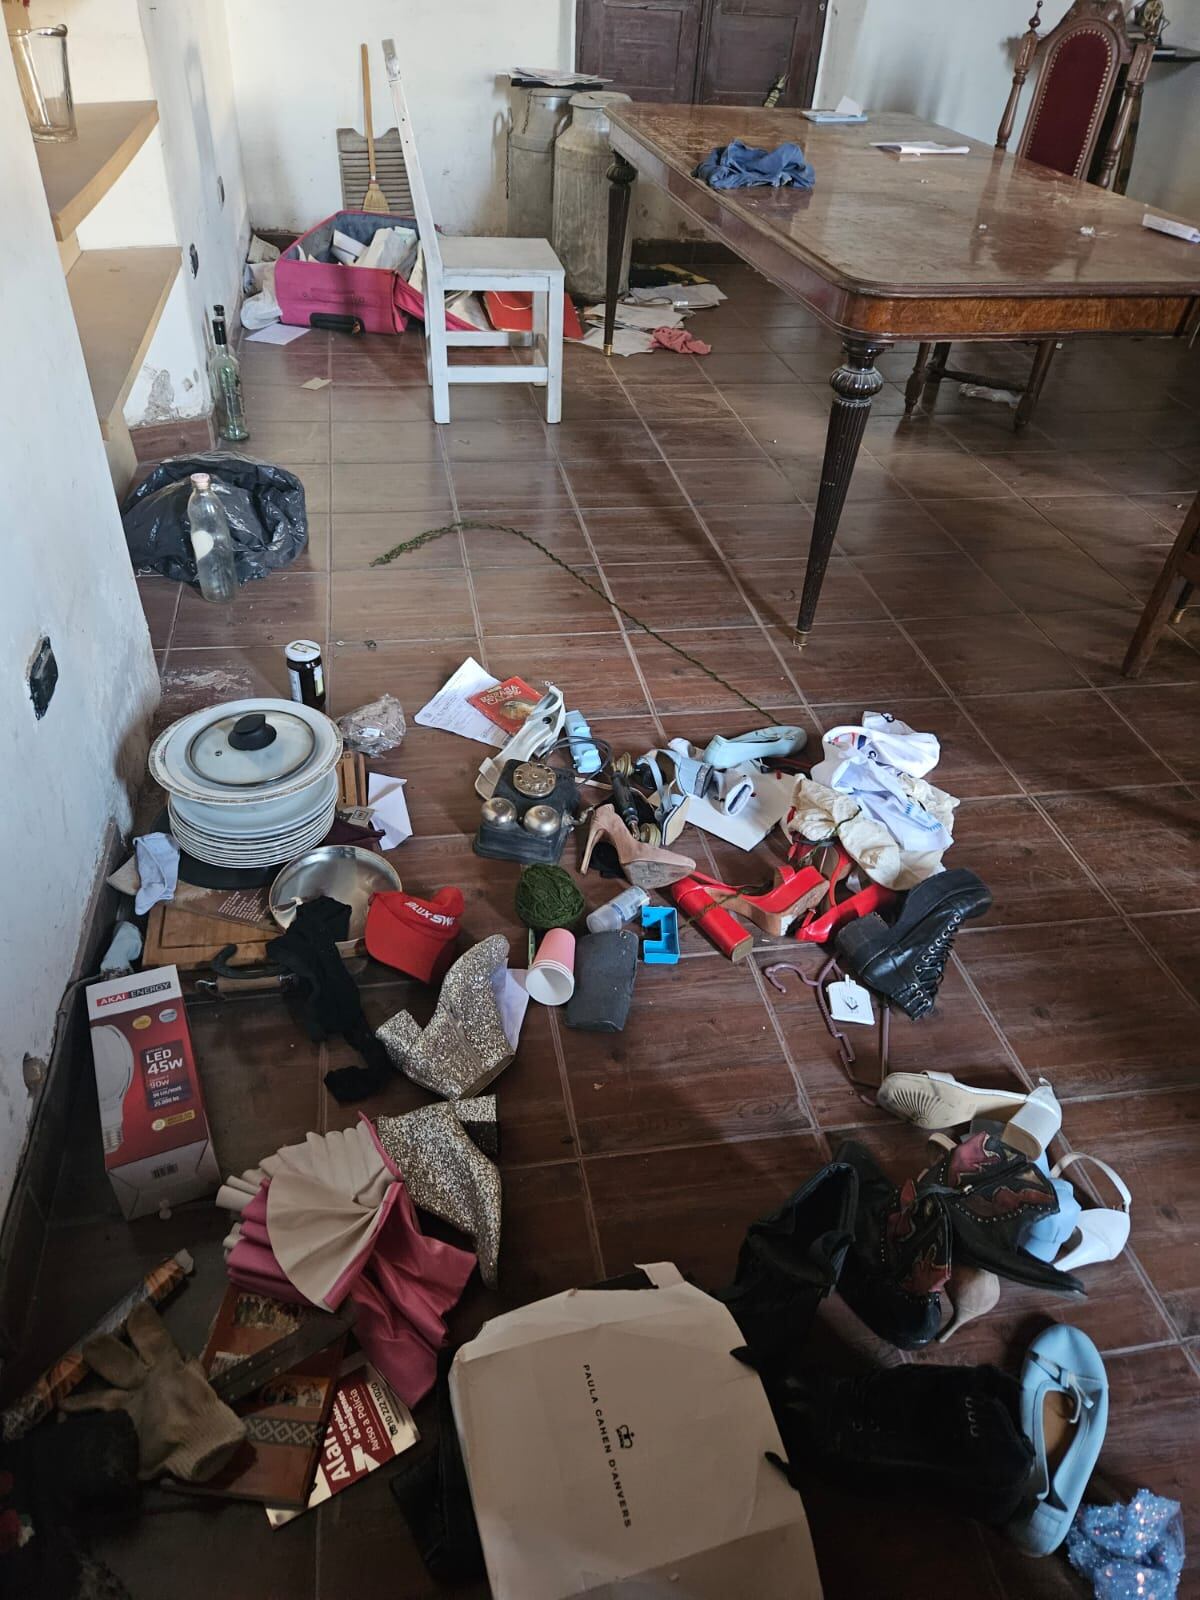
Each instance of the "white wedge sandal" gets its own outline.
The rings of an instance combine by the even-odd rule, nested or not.
[[[1083,1152],[1075,1152],[1065,1155],[1051,1170],[1051,1177],[1060,1177],[1070,1165],[1080,1161],[1087,1161],[1104,1173],[1118,1194],[1121,1203],[1119,1208],[1097,1207],[1083,1210],[1077,1220],[1075,1230],[1053,1262],[1056,1269],[1071,1273],[1084,1266],[1116,1259],[1126,1247],[1131,1231],[1131,1193],[1122,1179],[1105,1161]]]
[[[1031,1093],[984,1089],[961,1083],[950,1074],[932,1071],[923,1073],[890,1073],[875,1096],[877,1105],[922,1129],[933,1131],[960,1126],[981,1118],[1008,1125],[1001,1137],[1035,1157],[1041,1153],[1061,1128],[1062,1112],[1051,1086],[1043,1080]]]

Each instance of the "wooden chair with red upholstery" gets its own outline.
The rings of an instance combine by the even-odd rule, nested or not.
[[[1039,33],[1043,0],[1036,0],[1036,11],[1019,46],[1009,98],[997,133],[996,149],[1006,151],[1013,132],[1022,91],[1031,68],[1037,66],[1036,84],[1015,155],[1071,177],[1087,179],[1093,168],[1100,138],[1107,132],[1095,182],[1106,189],[1112,186],[1121,152],[1148,73],[1156,41],[1152,35],[1135,43],[1127,35],[1122,0],[1074,0],[1059,24],[1043,38]],[[994,387],[997,380],[949,367],[950,343],[921,343],[906,391],[906,415],[912,415],[926,386],[948,379]],[[1030,421],[1057,347],[1053,339],[1038,342],[1032,370],[1014,414],[1018,430]],[[1125,73],[1117,115],[1108,117],[1123,68]]]

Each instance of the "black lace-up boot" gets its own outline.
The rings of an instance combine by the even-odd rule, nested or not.
[[[976,874],[966,869],[956,869],[933,875],[907,893],[897,920],[889,926],[878,913],[869,914],[845,926],[837,935],[837,955],[842,967],[915,1021],[932,1011],[956,934],[963,922],[986,913],[991,904],[991,893]]]

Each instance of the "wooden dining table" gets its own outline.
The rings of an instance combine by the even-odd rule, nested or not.
[[[872,402],[884,384],[875,361],[894,341],[1004,341],[1112,335],[1153,335],[1191,340],[1200,328],[1200,247],[1143,227],[1145,204],[1068,177],[906,114],[873,114],[865,125],[817,125],[790,111],[720,106],[631,103],[612,105],[605,345],[611,348],[632,182],[638,177],[664,190],[706,232],[812,312],[843,339],[843,359],[830,376],[833,398],[796,632],[801,647],[814,622],[826,569]],[[800,144],[815,171],[815,188],[714,189],[692,174],[707,153],[736,139],[770,148],[788,140]],[[915,140],[969,146],[965,155],[899,157],[873,147],[875,142]]]

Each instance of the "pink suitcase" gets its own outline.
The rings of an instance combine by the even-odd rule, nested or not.
[[[404,331],[409,315],[424,320],[423,300],[398,273],[389,270],[347,267],[332,259],[331,247],[334,228],[366,245],[380,227],[416,226],[415,219],[374,213],[342,211],[327,218],[294,242],[280,257],[275,271],[275,291],[284,324],[308,327],[313,313],[358,316],[367,333],[395,334]],[[462,331],[472,325],[448,314],[447,327]],[[300,259],[300,250],[317,259],[310,261]]]

